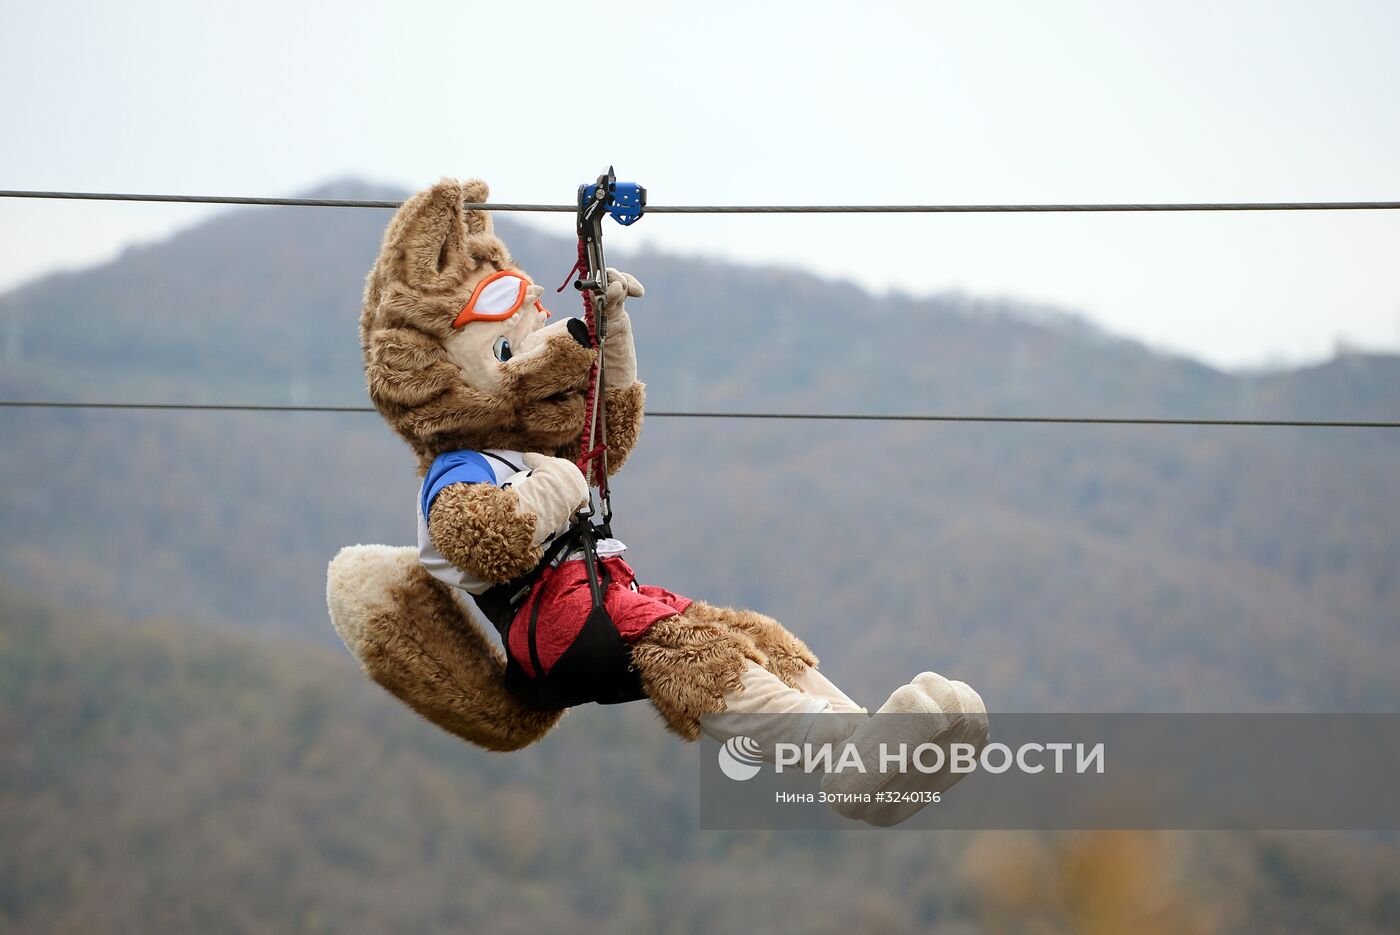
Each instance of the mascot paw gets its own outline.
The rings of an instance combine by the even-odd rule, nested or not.
[[[894,692],[877,713],[850,738],[868,772],[832,772],[822,779],[822,791],[837,796],[831,806],[845,816],[879,826],[889,826],[904,821],[925,806],[926,802],[862,802],[857,799],[878,793],[922,793],[946,791],[966,774],[949,769],[952,744],[969,744],[977,752],[988,742],[987,711],[980,696],[964,682],[951,680],[927,671]],[[912,768],[901,772],[879,773],[881,747],[895,751],[902,745],[910,752],[922,744],[933,744],[943,749],[943,768],[928,774]],[[839,801],[848,794],[853,800]]]
[[[619,307],[627,297],[640,298],[646,294],[643,286],[635,276],[612,267],[607,267],[607,274],[609,282],[605,298],[605,307]]]

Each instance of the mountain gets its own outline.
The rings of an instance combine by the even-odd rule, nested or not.
[[[1386,431],[1154,427],[884,424],[652,419],[616,490],[619,527],[644,578],[719,603],[750,605],[779,617],[808,639],[840,682],[873,703],[922,666],[961,674],[1002,710],[1396,710],[1400,695],[1394,674],[1400,631],[1400,434]],[[325,563],[344,543],[411,541],[415,478],[409,453],[373,415],[1,411],[0,573],[41,595],[132,617],[163,616],[332,641],[322,596]],[[1400,418],[1400,358],[1352,353],[1314,367],[1242,376],[1110,336],[1065,313],[956,295],[879,297],[802,272],[627,250],[628,233],[609,233],[610,260],[639,274],[649,291],[632,309],[650,408],[1191,417]],[[47,277],[0,297],[4,397],[363,404],[356,323],[361,285],[389,215],[383,210],[252,208],[232,211],[91,270]],[[503,217],[497,227],[523,266],[547,283],[564,277],[574,245]],[[311,195],[393,199],[405,193],[348,182]],[[566,293],[553,306],[568,314],[577,297]]]
[[[1,410],[0,430],[0,931],[737,931],[1019,931],[1081,931],[1396,930],[1400,858],[1391,838],[1314,834],[719,834],[696,830],[692,756],[643,705],[578,709],[540,746],[507,756],[483,754],[424,724],[363,678],[331,633],[323,601],[325,561],[348,542],[411,542],[416,480],[411,456],[374,415]],[[651,419],[616,489],[619,528],[643,577],[715,602],[749,605],[778,616],[809,640],[837,681],[870,704],[924,666],[971,680],[996,710],[1396,710],[1400,702],[1400,434],[1382,431]],[[805,273],[622,249],[632,235],[609,231],[609,257],[648,284],[633,313],[651,409],[1400,419],[1400,358],[1349,353],[1310,368],[1231,374],[1117,338],[1059,311],[955,295],[880,297]],[[356,327],[360,289],[389,213],[370,209],[238,209],[93,269],[43,278],[0,297],[0,397],[37,399],[364,404]],[[503,217],[497,226],[523,265],[545,283],[564,278],[574,245]],[[396,199],[405,193],[345,182],[310,195]]]

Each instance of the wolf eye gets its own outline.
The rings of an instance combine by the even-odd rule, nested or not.
[[[494,355],[499,361],[504,362],[510,360],[513,354],[509,340],[503,336],[496,339],[493,348]]]

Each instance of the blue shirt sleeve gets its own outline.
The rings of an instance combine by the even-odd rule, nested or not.
[[[440,491],[448,485],[456,483],[495,483],[495,474],[484,456],[476,451],[462,450],[440,454],[430,466],[421,489],[421,510],[426,524],[432,504]]]

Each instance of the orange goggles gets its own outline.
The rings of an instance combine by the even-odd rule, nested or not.
[[[511,317],[523,307],[530,282],[518,272],[503,269],[487,277],[476,286],[470,298],[453,323],[453,328],[459,328],[473,321],[501,321]],[[534,305],[538,311],[548,317],[550,313],[537,299]]]

